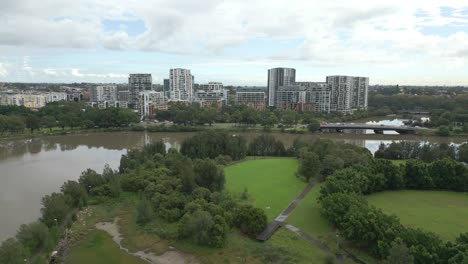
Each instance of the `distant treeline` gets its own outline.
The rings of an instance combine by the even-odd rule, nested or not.
[[[137,114],[128,109],[113,108],[101,109],[87,107],[82,103],[74,102],[61,101],[57,102],[49,103],[38,111],[33,111],[27,108],[18,106],[0,106],[0,133],[17,133],[22,132],[26,129],[30,129],[31,132],[42,128],[51,129],[58,127],[64,129],[65,127],[74,128],[78,127],[85,128],[98,128],[121,127],[126,127],[131,124],[139,121]]]
[[[468,143],[461,144],[460,146],[445,144],[447,143],[425,143],[406,141],[399,142],[393,142],[389,144],[381,144],[375,153],[375,157],[378,158],[398,160],[411,159],[418,159],[426,162],[430,162],[446,158],[467,162],[468,162]]]
[[[368,99],[370,111],[378,110],[379,109],[388,113],[397,113],[402,110],[416,110],[420,109],[431,112],[430,122],[427,123],[427,126],[432,127],[447,126],[452,127],[456,124],[464,127],[462,128],[464,132],[468,132],[468,93],[464,93],[455,96],[451,95],[407,95],[395,94],[391,95],[377,94],[370,94]]]

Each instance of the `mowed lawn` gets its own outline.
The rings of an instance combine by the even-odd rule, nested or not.
[[[440,191],[427,191],[406,190],[402,191],[390,191],[373,194],[366,197],[370,204],[382,209],[384,212],[397,215],[400,219],[402,224],[412,227],[416,227],[437,233],[444,239],[449,240],[454,240],[459,234],[468,230],[468,194],[463,193]]]
[[[247,188],[249,198],[255,207],[264,208],[269,220],[276,218],[287,206],[305,187],[306,183],[298,179],[295,175],[297,169],[298,163],[296,159],[284,159],[272,158],[268,159],[248,160],[225,168],[226,182],[226,189],[234,194],[241,194]]]
[[[318,184],[312,188],[312,189],[297,206],[293,212],[289,216],[286,221],[291,224],[297,227],[308,234],[314,237],[318,238],[322,238],[332,233],[334,234],[333,228],[331,224],[324,218],[320,214],[320,207],[317,201],[319,195],[320,189],[322,184]]]
[[[99,264],[103,263],[126,264],[143,264],[148,263],[139,258],[128,254],[119,248],[118,244],[116,244],[108,234],[103,231],[95,230],[88,234],[84,240],[79,242],[79,244],[71,250],[70,254],[64,263],[71,264]]]

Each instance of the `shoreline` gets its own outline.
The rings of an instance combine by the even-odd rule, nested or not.
[[[446,137],[434,135],[416,134],[368,134],[346,133],[321,132],[295,131],[267,130],[254,128],[250,127],[246,128],[240,127],[225,128],[214,126],[199,127],[179,126],[185,128],[185,130],[177,131],[165,128],[158,131],[149,131],[146,126],[143,131],[130,128],[117,128],[89,129],[83,129],[59,131],[22,135],[23,134],[4,137],[0,137],[0,141],[19,140],[26,140],[38,138],[43,138],[57,136],[81,135],[103,133],[122,133],[126,132],[155,134],[160,133],[172,133],[176,134],[181,133],[195,133],[195,132],[211,130],[224,131],[234,133],[234,132],[246,134],[269,134],[292,135],[303,136],[317,138],[343,139],[344,140],[348,139],[369,140],[393,140],[398,141],[402,140],[417,141],[432,141],[445,142],[462,143],[467,141],[468,135],[451,135]]]

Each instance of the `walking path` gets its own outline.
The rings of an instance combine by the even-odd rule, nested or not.
[[[315,246],[325,252],[329,254],[334,254],[326,245],[322,243],[317,239],[307,234],[296,227],[285,222],[290,213],[294,210],[297,205],[310,191],[318,182],[315,180],[308,184],[302,192],[290,203],[286,209],[281,212],[279,216],[274,219],[256,238],[261,241],[266,241],[282,226],[288,229],[297,234],[311,244]],[[345,251],[345,257],[352,259],[355,263],[362,264],[367,264],[350,253]],[[338,263],[342,262],[343,258],[342,254],[335,254]]]
[[[286,219],[289,215],[294,209],[297,205],[306,195],[315,185],[318,182],[315,180],[311,182],[310,182],[300,194],[290,203],[286,209],[282,211],[278,217],[266,227],[264,231],[257,236],[257,240],[264,241],[268,240],[281,225]]]

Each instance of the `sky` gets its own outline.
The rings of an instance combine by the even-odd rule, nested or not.
[[[0,82],[103,82],[126,83],[129,73],[152,73],[154,83],[162,83],[164,78],[168,78],[170,68],[190,68],[197,84],[218,80],[227,85],[249,85],[266,86],[268,69],[275,67],[295,67],[297,81],[324,81],[327,75],[345,75],[368,76],[371,84],[443,85],[468,85],[468,0],[327,0],[196,0],[0,0]]]

